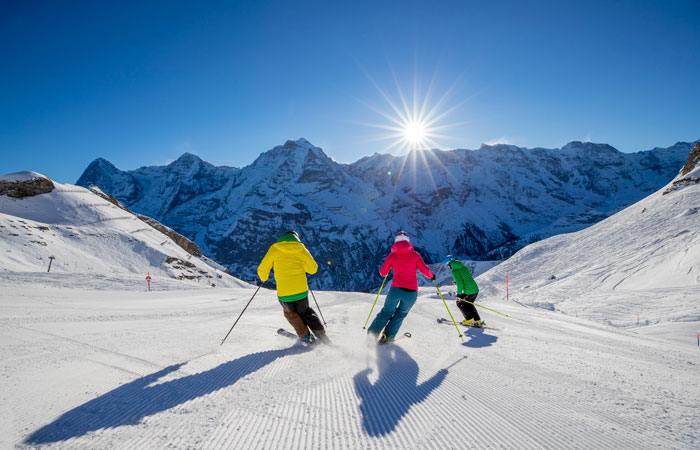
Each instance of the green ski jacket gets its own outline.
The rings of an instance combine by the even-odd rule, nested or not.
[[[465,294],[469,295],[478,293],[479,291],[478,287],[472,276],[469,268],[459,261],[453,261],[451,264],[452,276],[456,283],[458,291],[458,294]]]

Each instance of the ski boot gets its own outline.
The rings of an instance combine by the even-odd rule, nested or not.
[[[300,340],[304,345],[312,345],[316,343],[316,339],[314,335],[310,333],[308,333],[304,338]]]
[[[389,338],[383,333],[381,338],[379,339],[378,344],[379,345],[384,345],[386,344],[394,341],[394,338]]]
[[[461,324],[467,326],[473,326],[475,322],[474,321],[473,319],[466,319],[462,321]]]

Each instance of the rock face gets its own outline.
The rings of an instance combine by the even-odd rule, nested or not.
[[[663,195],[665,195],[691,185],[700,183],[700,140],[689,154],[687,161],[670,187],[664,191]]]
[[[680,175],[683,176],[688,174],[692,171],[700,167],[700,141],[699,141],[689,155],[685,165],[683,167],[680,172]]]
[[[506,258],[527,244],[552,235],[580,230],[651,194],[672,180],[695,143],[679,143],[669,148],[626,154],[604,144],[572,142],[560,149],[524,148],[508,145],[482,146],[479,150],[413,151],[403,156],[375,154],[351,164],[339,164],[303,138],[264,152],[247,168],[215,167],[188,153],[166,167],[145,167],[125,173],[101,158],[91,163],[79,180],[78,185],[96,184],[135,211],[153,217],[196,242],[206,255],[229,267],[231,274],[248,281],[255,277],[257,266],[270,245],[286,230],[296,230],[321,267],[310,279],[312,288],[365,291],[382,283],[377,271],[398,230],[405,230],[426,261],[441,261],[446,254],[477,260]]]
[[[21,172],[17,173],[9,174],[0,177],[0,195],[5,195],[14,198],[22,198],[34,196],[53,191],[55,187],[52,181],[43,175],[33,172]]]

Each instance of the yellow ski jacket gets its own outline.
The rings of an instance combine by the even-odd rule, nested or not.
[[[308,295],[308,287],[306,273],[313,274],[317,272],[317,264],[305,246],[292,233],[284,235],[274,244],[270,248],[257,269],[258,275],[263,282],[269,279],[270,270],[274,268],[274,273],[277,284],[277,293],[279,300],[287,302],[300,300]]]

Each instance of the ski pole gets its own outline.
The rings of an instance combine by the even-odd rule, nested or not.
[[[439,295],[442,300],[455,327],[458,332],[459,336],[463,343],[463,336],[461,332],[457,326],[455,321],[448,307],[444,298],[441,293],[439,288],[434,278],[433,280],[432,280],[437,290]]]
[[[313,292],[314,291],[309,288],[309,292],[310,291],[318,310],[322,320],[323,320],[324,325],[327,326],[327,324],[323,315]]]
[[[502,315],[506,317],[510,317],[509,315],[502,313],[499,312],[484,306],[479,304],[468,301],[469,300],[460,299],[460,301],[463,301],[471,304],[488,310],[495,313]]]
[[[260,289],[266,282],[266,281],[260,284],[253,295],[240,314],[229,331],[221,342],[222,346],[224,342],[230,334],[233,329],[255,296]]]
[[[386,276],[385,276],[383,281],[381,285],[378,293],[376,299],[375,297],[375,302],[374,302],[369,314],[364,326],[363,325],[363,330],[365,330],[370,317],[375,306],[379,296],[382,290],[384,284],[388,276],[388,272]]]

